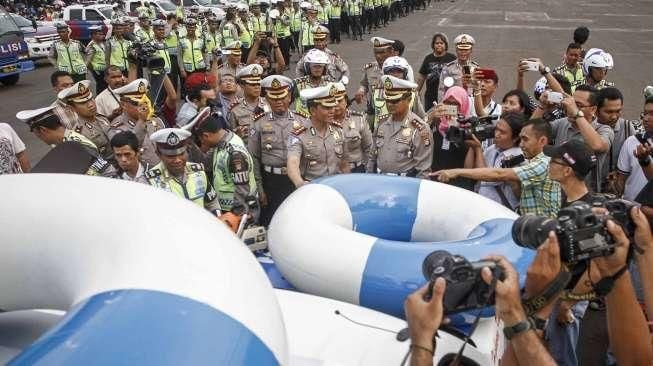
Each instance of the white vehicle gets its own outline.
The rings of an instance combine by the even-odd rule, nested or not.
[[[49,54],[52,45],[54,41],[59,40],[59,37],[55,27],[48,25],[39,24],[39,22],[34,23],[31,21],[17,14],[11,14],[13,19],[24,34],[24,39],[28,46],[29,58],[32,60],[36,60],[46,58]]]
[[[176,6],[171,1],[167,0],[149,0],[148,3],[150,4],[154,4],[155,8],[156,18],[164,19],[168,14],[174,14],[176,10]],[[138,16],[137,12],[137,8],[141,7],[144,2],[143,0],[126,0],[125,3],[125,11],[131,16]]]
[[[211,8],[212,12],[217,16],[220,17],[225,15],[225,11],[222,9],[222,5],[217,4],[219,1],[211,0],[183,0],[183,5],[186,11],[190,11],[190,8],[195,6],[201,11],[206,8]]]

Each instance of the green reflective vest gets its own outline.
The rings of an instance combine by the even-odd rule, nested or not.
[[[240,43],[241,41],[243,47],[245,48],[249,48],[252,42],[252,26],[249,21],[243,21],[241,18],[240,22],[242,33],[240,33]]]
[[[164,61],[164,69],[166,74],[169,74],[171,71],[171,61],[170,56],[167,50],[165,49],[163,50],[157,50],[157,55],[163,59]]]
[[[206,67],[204,60],[205,43],[203,38],[198,38],[191,40],[188,38],[183,38],[179,40],[182,54],[181,56],[182,58],[183,67],[186,72],[194,72],[200,69],[205,69]]]
[[[92,40],[89,44],[93,51],[92,56],[90,60],[91,67],[93,71],[100,72],[104,71],[106,69],[105,52],[104,48],[99,45]]]
[[[253,33],[262,32],[266,32],[268,31],[267,24],[267,19],[265,15],[261,13],[258,17],[254,15],[250,17],[249,21],[251,25],[250,29]]]
[[[170,33],[166,36],[164,43],[170,55],[177,55],[178,51],[178,45],[179,47],[178,40],[177,32],[175,29],[171,29]]]
[[[177,19],[180,20],[184,18],[184,10],[183,5],[178,5],[180,6],[177,6],[175,14]]]
[[[161,162],[147,172],[146,177],[150,185],[170,192],[181,198],[184,198],[204,208],[204,198],[210,188],[208,182],[206,175],[202,168],[202,164],[191,163],[187,163],[185,171],[186,175],[186,180],[184,184],[170,174],[162,162]]]
[[[281,15],[281,18],[276,20],[276,22],[274,26],[274,30],[277,37],[282,38],[287,37],[291,35],[291,14],[287,12],[283,12],[285,13]]]
[[[75,40],[70,40],[67,45],[61,41],[55,41],[55,47],[57,54],[57,59],[56,61],[58,70],[68,72],[72,74],[86,74],[87,68],[80,50],[81,44]]]
[[[347,7],[348,15],[351,16],[357,16],[361,15],[361,9],[359,1],[348,1],[347,3]]]
[[[152,27],[151,29],[145,30],[144,28],[140,28],[134,32],[136,36],[141,42],[145,42],[153,40],[154,36]]]
[[[312,31],[313,31],[314,26],[309,23],[308,21],[304,20],[302,22],[302,35],[301,44],[304,46],[313,46],[314,44],[314,36]]]
[[[300,11],[291,10],[291,22],[290,27],[292,32],[299,32],[301,28],[302,22],[302,16]]]
[[[231,22],[229,22],[225,24],[224,25],[221,33],[222,37],[222,41],[221,46],[225,46],[235,41],[234,34],[238,34],[239,33],[233,31],[236,26],[236,25]]]
[[[128,69],[127,52],[131,46],[132,42],[124,39],[119,40],[113,36],[109,41],[111,48],[110,60],[110,65],[118,67],[123,71]]]
[[[341,17],[342,7],[341,5],[332,5],[331,7],[330,18],[333,18],[338,19]]]
[[[231,139],[221,148],[215,147],[213,154],[213,186],[216,191],[221,210],[225,211],[229,211],[233,208],[235,200],[236,184],[242,185],[246,184],[249,189],[248,195],[252,196],[256,195],[257,186],[253,166],[253,160],[241,138],[233,133]],[[243,158],[247,160],[236,163],[231,158],[236,154]],[[243,171],[235,171],[234,165],[241,167]]]
[[[205,40],[206,44],[206,52],[211,55],[216,48],[220,49],[221,37],[220,33],[207,31],[203,36]]]

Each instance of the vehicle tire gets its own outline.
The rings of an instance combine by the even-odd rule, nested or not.
[[[19,80],[20,76],[20,74],[16,74],[1,78],[0,79],[0,83],[7,86],[15,85]]]

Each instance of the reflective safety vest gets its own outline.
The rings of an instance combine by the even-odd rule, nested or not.
[[[109,41],[111,48],[110,60],[110,65],[119,67],[122,71],[127,70],[128,67],[127,54],[128,49],[131,47],[132,42],[124,39],[119,40],[112,36]]]
[[[364,0],[364,2],[363,4],[365,9],[373,9],[374,7],[374,0]]]
[[[171,55],[177,55],[178,51],[178,39],[177,32],[175,29],[171,29],[169,34],[166,37],[164,42],[170,56]]]
[[[301,28],[302,24],[302,16],[300,11],[291,10],[291,22],[290,27],[292,32],[299,32]]]
[[[310,76],[304,76],[294,80],[295,88],[295,111],[299,114],[305,116],[310,116],[310,112],[306,103],[301,99],[300,94],[301,90],[327,85],[329,83],[325,79],[325,77],[322,77],[319,83],[319,85],[315,86],[311,84]]]
[[[64,133],[63,142],[75,141],[97,152],[98,152],[97,146],[89,139],[85,136],[81,134],[69,129],[65,129]]]
[[[152,27],[148,30],[142,29],[144,28],[139,28],[135,33],[136,37],[138,37],[142,42],[151,41],[154,37]]]
[[[304,20],[303,22],[302,20],[302,35],[301,44],[304,46],[313,46],[314,44],[314,36],[312,31],[313,31],[314,26],[312,26],[309,22]]]
[[[166,74],[169,74],[171,71],[171,61],[169,53],[167,49],[163,49],[165,50],[157,50],[157,55],[163,59],[164,61],[164,69]]]
[[[184,17],[184,10],[183,5],[178,5],[176,9],[176,18],[179,19],[183,19]]]
[[[203,38],[197,38],[191,41],[189,38],[183,38],[179,40],[182,51],[182,59],[183,67],[186,72],[194,72],[200,69],[205,69],[206,67],[203,54],[205,50],[205,44]]]
[[[317,19],[320,24],[328,24],[329,12],[329,5],[323,5],[325,6],[318,5],[318,9]]]
[[[347,3],[347,7],[348,15],[351,16],[357,16],[361,15],[361,11],[360,2],[358,1],[348,1]]]
[[[222,41],[221,46],[225,46],[235,41],[234,34],[238,34],[238,32],[233,32],[233,31],[236,26],[236,25],[231,22],[228,22],[223,26],[221,34],[222,34]]]
[[[253,165],[253,160],[241,138],[234,133],[229,141],[222,147],[215,147],[213,154],[213,185],[216,191],[222,211],[229,211],[234,207],[235,197],[236,185],[248,185],[249,189],[248,195],[255,196],[257,188]]]
[[[375,131],[379,121],[389,116],[389,112],[387,108],[387,104],[385,100],[382,88],[375,88],[373,91],[373,99],[374,111],[373,126]],[[412,92],[411,100],[409,106],[409,108],[411,111],[415,103],[416,94]]]
[[[149,184],[155,187],[163,189],[172,193],[181,198],[184,198],[204,208],[204,198],[210,188],[206,175],[201,164],[193,163],[186,163],[185,171],[186,179],[184,184],[169,173],[164,164],[161,162],[145,173],[147,179]]]
[[[255,33],[260,32],[267,32],[267,20],[265,15],[261,13],[258,17],[253,15],[250,17],[249,21],[251,25],[250,30]]]
[[[93,51],[92,56],[90,60],[91,67],[93,71],[100,72],[104,71],[106,68],[105,50],[103,46],[101,46],[93,41],[92,40],[89,44]]]
[[[208,54],[212,54],[215,49],[220,49],[221,40],[221,36],[220,33],[207,31],[208,32],[205,32],[203,36],[205,40],[206,46],[206,51]]]
[[[277,37],[282,38],[287,37],[291,35],[291,25],[289,24],[291,20],[291,13],[286,12],[280,16],[282,17],[276,21],[274,30]]]
[[[70,40],[67,45],[61,41],[56,41],[55,46],[57,54],[57,70],[64,71],[74,74],[86,74],[87,68],[80,50],[81,44],[75,40]]]
[[[332,5],[331,7],[330,18],[338,19],[341,17],[342,7],[339,3],[338,5]]]
[[[240,43],[241,41],[243,47],[245,48],[249,48],[252,42],[252,27],[249,21],[244,21],[240,20],[240,22],[242,33],[240,33]]]

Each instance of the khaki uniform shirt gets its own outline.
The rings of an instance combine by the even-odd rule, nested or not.
[[[403,121],[394,121],[391,116],[380,122],[374,134],[374,146],[371,150],[367,171],[373,173],[376,164],[376,172],[386,174],[395,174],[422,177],[426,178],[430,170],[433,153],[433,146],[429,126],[415,114],[409,111]]]
[[[114,156],[108,135],[107,136],[110,126],[109,122],[104,116],[97,115],[94,121],[87,121],[79,117],[74,127],[74,131],[83,135],[93,142],[97,147],[99,154],[106,160],[113,160]]]
[[[240,100],[231,108],[231,112],[229,116],[229,128],[236,133],[243,141],[247,146],[247,140],[249,136],[250,126],[255,117],[259,117],[270,111],[270,109],[265,99],[260,96],[257,103],[249,103],[244,99]]]
[[[288,156],[294,156],[300,158],[300,163],[299,168],[303,179],[309,181],[322,177],[341,173],[341,168],[343,161],[348,161],[345,146],[342,128],[339,123],[335,122],[328,124],[324,138],[316,130],[309,121],[305,126],[294,128],[289,137],[288,142]]]
[[[363,77],[360,82],[360,84],[365,90],[367,94],[367,110],[369,113],[373,113],[373,99],[374,89],[379,88],[380,78],[383,74],[382,69],[376,61],[372,63],[368,63],[363,66]]]
[[[237,64],[234,68],[227,63],[223,63],[222,65],[218,66],[218,74],[219,78],[221,78],[225,75],[229,74],[233,76],[235,79],[237,72],[239,72],[241,69],[247,65],[245,65],[241,63]]]
[[[370,149],[372,145],[372,134],[366,120],[365,115],[359,112],[347,110],[345,117],[341,123],[347,152],[348,160],[352,169],[361,164],[367,165],[369,157]]]
[[[132,131],[137,137],[141,146],[142,155],[141,156],[141,161],[145,164],[151,166],[157,165],[160,161],[160,159],[156,153],[156,147],[153,142],[149,138],[151,134],[164,127],[163,123],[159,118],[155,117],[150,121],[147,121],[144,126],[132,121],[123,112],[123,114],[115,118],[112,122],[108,133],[109,139],[111,138],[121,131]]]
[[[442,102],[445,94],[448,88],[444,84],[444,79],[447,77],[452,77],[454,82],[453,86],[463,86],[462,81],[463,70],[463,66],[458,63],[458,59],[450,62],[444,66],[440,75],[439,83],[438,88],[438,101]],[[473,75],[474,68],[479,67],[477,63],[473,61],[469,61],[469,65],[471,68],[471,72]]]

